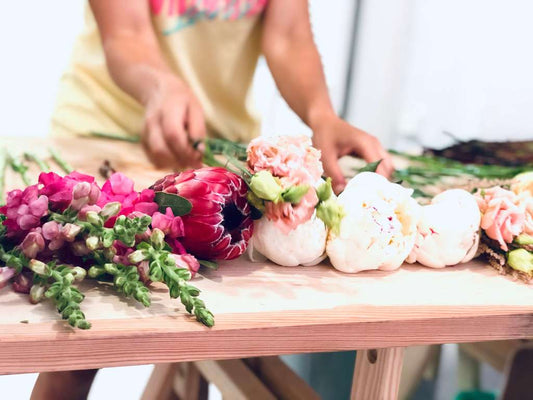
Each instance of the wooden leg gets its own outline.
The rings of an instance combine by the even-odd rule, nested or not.
[[[266,357],[246,359],[246,363],[263,383],[277,398],[285,400],[319,400],[320,396],[299,376],[276,355],[271,357]]]
[[[253,399],[256,400],[274,400],[276,398],[264,385],[248,366],[241,360],[229,360],[213,361],[210,360],[206,361],[199,361],[194,363],[205,378],[219,389],[224,399],[241,400]]]
[[[161,364],[155,365],[154,369],[145,388],[144,392],[140,400],[178,400],[173,388],[174,379],[177,369],[177,363],[169,363],[167,364]]]
[[[184,363],[178,363],[160,364],[155,366],[141,399],[144,400],[207,400],[208,396],[208,384],[193,363],[182,362]]]
[[[352,387],[351,400],[364,400],[368,399],[377,400],[384,400],[397,399],[404,354],[404,347],[359,351],[357,351],[356,362]]]

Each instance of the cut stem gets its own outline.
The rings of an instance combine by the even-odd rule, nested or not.
[[[27,173],[28,167],[25,165],[18,159],[12,156],[11,154],[7,153],[7,158],[12,170],[20,175],[25,185],[27,186],[31,185],[30,179],[27,175]]]
[[[48,172],[50,171],[50,167],[47,162],[40,158],[35,154],[30,152],[24,152],[24,157],[27,161],[36,163],[41,171],[44,172]]]
[[[51,155],[54,160],[67,175],[73,171],[73,167],[64,160],[61,157],[53,148],[49,148],[50,155]]]

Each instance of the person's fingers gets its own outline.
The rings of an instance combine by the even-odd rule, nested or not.
[[[325,173],[325,175],[331,177],[332,181],[332,186],[335,193],[338,194],[343,191],[346,185],[346,181],[343,174],[341,169],[338,163],[337,152],[333,147],[328,146],[322,149],[322,161]]]
[[[203,113],[200,105],[192,101],[188,108],[187,117],[187,126],[190,142],[194,147],[194,162],[193,167],[201,167],[201,162],[205,145],[201,142],[206,136],[206,127]]]
[[[174,158],[167,145],[162,132],[159,118],[150,118],[145,122],[145,126],[142,138],[142,143],[146,153],[151,162],[158,168],[162,168],[176,165]]]
[[[162,115],[162,124],[163,136],[178,165],[183,166],[191,165],[190,164],[192,157],[192,149],[188,141],[188,138],[185,129],[185,108],[167,108]]]
[[[375,136],[368,135],[367,139],[364,143],[359,152],[361,157],[368,162],[375,162],[381,160],[376,172],[381,174],[388,178],[389,178],[393,171],[392,161],[391,161],[389,153],[383,148],[379,140]]]

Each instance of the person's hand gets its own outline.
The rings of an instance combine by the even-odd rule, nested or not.
[[[389,178],[394,169],[390,155],[382,146],[377,138],[367,133],[352,126],[343,120],[333,115],[322,119],[313,126],[313,145],[322,152],[322,161],[326,175],[332,178],[333,190],[338,194],[344,189],[346,182],[343,174],[338,162],[338,158],[351,154],[361,157],[368,162],[372,162],[382,160],[378,167],[377,172]]]
[[[182,169],[188,167],[197,168],[201,167],[202,154],[201,147],[194,148],[194,144],[206,137],[206,130],[204,116],[200,104],[192,92],[187,86],[174,76],[161,77],[160,82],[145,103],[145,117],[142,135],[142,143],[149,158],[154,165],[159,168],[169,168]]]

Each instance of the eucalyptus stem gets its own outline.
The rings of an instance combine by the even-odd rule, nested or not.
[[[18,159],[12,156],[11,154],[7,153],[7,158],[12,170],[20,175],[25,185],[27,186],[31,185],[30,179],[27,175],[27,173],[28,167],[24,164]]]
[[[42,159],[35,154],[30,152],[25,152],[24,154],[24,158],[28,161],[36,163],[41,171],[44,172],[48,172],[50,171],[50,167],[47,162]]]
[[[51,155],[54,160],[67,175],[73,171],[73,167],[64,160],[62,158],[53,148],[49,148],[50,155]]]

